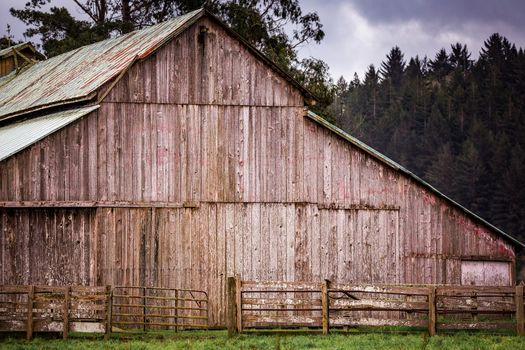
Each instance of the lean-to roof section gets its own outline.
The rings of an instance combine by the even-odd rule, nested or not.
[[[186,28],[186,24],[190,24],[206,12],[201,9],[162,23],[115,38],[106,40],[74,50],[35,64],[19,73],[17,77],[0,86],[0,120],[52,106],[85,100],[93,98],[96,91],[104,84],[126,69],[134,60],[145,58],[159,47]]]
[[[525,244],[498,228],[444,194],[434,187],[413,173],[402,166],[371,147],[342,130],[311,111],[307,109],[306,116],[337,134],[374,158],[386,164],[395,170],[409,177],[438,196],[442,198],[453,206],[459,209],[475,220],[476,220],[494,231],[509,241],[518,246],[525,247]]]
[[[0,127],[0,161],[1,161],[20,151],[69,124],[87,114],[99,108],[99,105],[84,107],[58,112],[34,118],[25,120]]]

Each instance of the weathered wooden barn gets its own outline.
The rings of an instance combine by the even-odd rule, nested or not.
[[[85,47],[25,67],[0,78],[0,284],[50,284],[184,286],[209,290],[211,307],[210,324],[214,326],[225,324],[225,277],[239,273],[244,279],[302,281],[329,280],[352,283],[514,284],[515,248],[522,244],[448,198],[410,172],[307,110],[315,97],[204,9],[164,23]]]

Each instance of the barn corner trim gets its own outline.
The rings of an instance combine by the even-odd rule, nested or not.
[[[392,168],[396,171],[401,173],[418,183],[436,195],[460,210],[472,218],[494,231],[501,236],[514,245],[525,248],[525,244],[500,229],[465,207],[441,192],[436,188],[418,176],[373,148],[359,140],[315,113],[307,108],[305,108],[306,115],[305,116],[330,130],[349,142],[369,155]]]

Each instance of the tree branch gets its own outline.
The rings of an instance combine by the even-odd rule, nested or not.
[[[97,19],[88,8],[83,5],[77,0],[73,0],[75,3],[76,4],[96,23],[98,23],[98,21]]]

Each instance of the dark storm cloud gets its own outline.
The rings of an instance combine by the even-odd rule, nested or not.
[[[480,1],[472,0],[400,0],[395,1],[389,0],[353,0],[351,2],[362,15],[371,21],[382,22],[392,22],[410,20],[419,20],[427,23],[427,25],[452,26],[467,22],[493,22],[500,21],[518,27],[525,28],[525,21],[523,17],[525,13],[525,0],[484,0]]]

